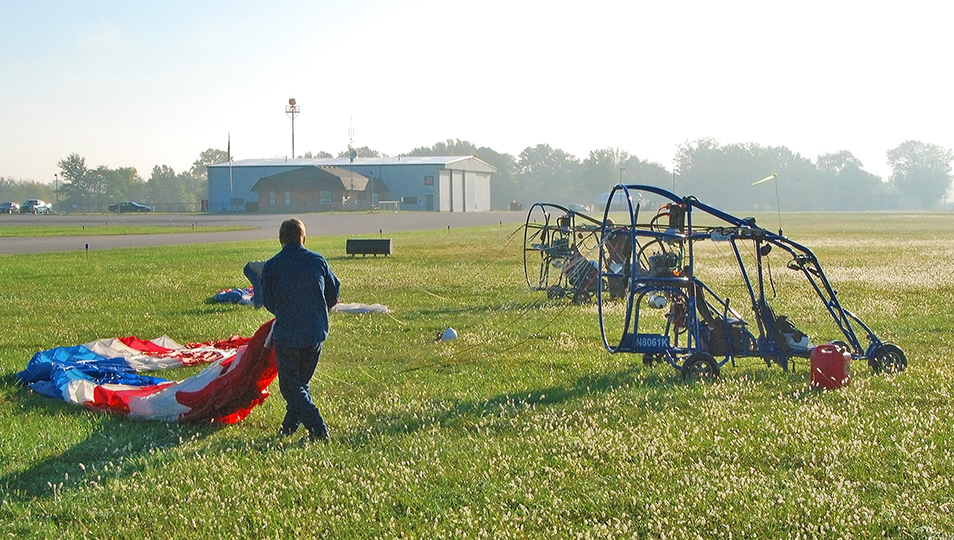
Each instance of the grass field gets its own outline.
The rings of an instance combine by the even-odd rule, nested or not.
[[[17,388],[15,375],[36,351],[113,336],[170,337],[182,343],[251,334],[271,316],[263,310],[206,302],[218,289],[245,285],[242,268],[246,261],[270,257],[279,247],[272,241],[100,251],[86,260],[81,252],[0,256],[0,441],[0,535],[27,538],[911,538],[954,539],[954,314],[954,216],[947,214],[783,214],[785,234],[814,249],[847,307],[857,313],[883,338],[904,347],[910,367],[900,374],[874,375],[863,362],[853,362],[851,386],[833,392],[811,391],[804,361],[787,373],[754,360],[724,367],[719,381],[688,384],[669,366],[645,367],[636,355],[610,355],[603,349],[595,308],[553,300],[526,289],[522,263],[523,235],[505,227],[393,234],[394,256],[346,258],[344,237],[309,238],[308,246],[325,254],[343,283],[342,302],[384,303],[391,314],[337,314],[312,389],[333,434],[330,444],[276,438],[285,405],[274,382],[271,397],[241,423],[227,427],[134,421],[78,409]],[[801,312],[807,299],[786,296],[785,260],[773,261],[779,306],[814,334],[823,322]],[[714,251],[706,269],[732,291],[732,267]],[[460,333],[457,341],[435,342],[436,334],[450,325]],[[160,374],[178,380],[196,369]]]

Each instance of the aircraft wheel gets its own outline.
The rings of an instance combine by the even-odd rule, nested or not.
[[[719,377],[720,371],[719,364],[711,355],[702,352],[698,352],[690,355],[684,362],[681,371],[684,380],[690,381],[701,380],[712,380]]]
[[[875,349],[868,361],[875,373],[896,373],[904,370],[907,365],[906,355],[900,347],[892,343],[885,343]]]

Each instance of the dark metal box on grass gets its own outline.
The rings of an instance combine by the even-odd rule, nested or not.
[[[353,239],[347,239],[346,249],[346,253],[352,256],[359,254],[365,256],[369,254],[376,256],[380,254],[387,256],[392,253],[392,242],[390,238],[364,239]]]

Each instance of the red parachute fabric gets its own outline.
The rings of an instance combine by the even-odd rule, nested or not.
[[[236,423],[247,417],[252,409],[263,402],[269,395],[267,388],[277,376],[277,363],[271,342],[266,343],[272,326],[271,320],[260,327],[248,341],[244,353],[221,363],[223,373],[203,388],[194,392],[177,392],[176,397],[177,401],[192,410],[178,417],[180,421],[210,421],[228,424]],[[235,361],[239,361],[239,365],[232,368]]]
[[[277,364],[273,348],[269,338],[272,325],[270,321],[261,326],[251,338],[240,338],[245,344],[240,347],[235,355],[210,366],[198,374],[185,380],[141,387],[119,384],[97,384],[90,382],[78,381],[81,390],[85,388],[92,399],[81,402],[90,409],[127,415],[138,418],[185,422],[214,422],[233,424],[245,419],[254,407],[262,403],[269,395],[267,388],[277,376]],[[235,338],[223,342],[236,343]]]
[[[122,337],[118,338],[119,341],[133,349],[144,352],[155,353],[169,353],[173,350],[158,345],[149,341],[146,341],[134,336],[130,336],[128,337]]]

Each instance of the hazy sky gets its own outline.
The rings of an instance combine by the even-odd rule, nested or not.
[[[85,157],[87,166],[134,166],[145,179],[156,164],[184,171],[207,147],[225,149],[229,132],[235,159],[281,157],[291,154],[291,123],[283,108],[294,96],[302,110],[295,122],[295,150],[339,152],[347,147],[352,126],[355,144],[393,155],[448,139],[460,139],[518,156],[525,147],[545,143],[583,159],[593,149],[615,147],[670,168],[678,144],[708,136],[725,143],[751,142],[783,146],[812,159],[823,153],[850,150],[873,173],[887,177],[886,151],[909,138],[954,149],[950,27],[954,8],[945,2],[731,1],[540,1],[366,0],[295,2],[271,1],[0,1],[0,177],[52,182],[58,161],[73,152]]]

